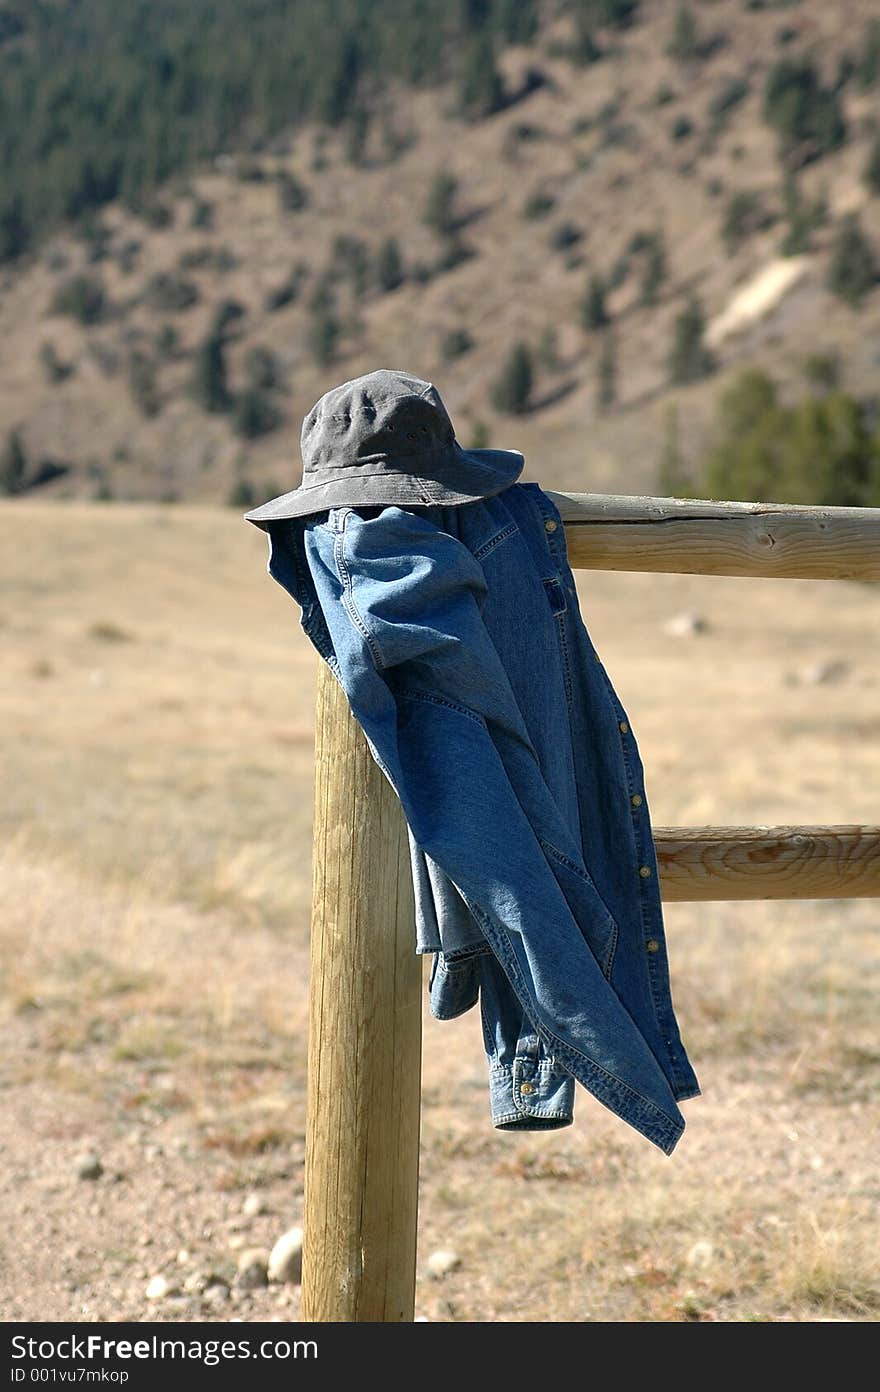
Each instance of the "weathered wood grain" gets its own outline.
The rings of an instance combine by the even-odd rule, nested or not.
[[[880,509],[649,497],[547,491],[563,518],[570,566],[577,568],[783,578],[826,578],[880,581]]]
[[[326,663],[320,662],[318,675],[307,1126],[304,1203],[303,1318],[316,1321],[410,1321],[414,1314],[421,1054],[421,959],[415,955],[413,891],[405,822],[397,795],[374,760],[342,690]]]
[[[666,902],[766,899],[845,898],[880,896],[880,826],[846,825],[821,826],[653,828],[662,897]]]

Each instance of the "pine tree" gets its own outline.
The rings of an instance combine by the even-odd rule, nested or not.
[[[27,459],[19,429],[12,429],[8,434],[0,455],[0,494],[14,495],[23,491],[27,469]]]
[[[617,391],[617,368],[616,349],[611,331],[607,330],[603,338],[603,342],[597,370],[597,405],[600,411],[607,410],[615,403]]]
[[[447,171],[438,171],[433,180],[426,203],[422,221],[440,236],[447,236],[454,230],[457,221],[453,211],[458,184],[457,179]]]
[[[487,423],[480,419],[475,419],[472,423],[467,444],[467,448],[476,450],[479,449],[485,449],[490,446],[491,434]]]
[[[683,497],[690,496],[691,482],[681,452],[678,407],[670,404],[666,410],[664,443],[658,467],[658,488],[660,496],[669,497]]]
[[[827,281],[828,288],[852,308],[857,308],[878,280],[878,265],[873,248],[861,228],[856,215],[850,215],[844,219],[833,243]]]
[[[720,233],[728,256],[733,256],[750,236],[767,225],[767,215],[763,208],[760,194],[750,190],[739,190],[730,197],[724,211]]]
[[[237,434],[246,439],[254,439],[274,431],[280,423],[280,413],[274,403],[264,390],[254,383],[252,383],[236,396],[233,414],[233,426]]]
[[[230,409],[232,401],[227,382],[224,342],[220,334],[213,332],[201,343],[196,356],[193,378],[193,395],[206,412],[214,414],[224,413]]]
[[[180,336],[176,327],[172,324],[165,322],[157,331],[155,339],[155,349],[159,357],[165,359],[172,359],[177,355],[180,345]]]
[[[780,248],[783,256],[792,256],[811,250],[813,232],[827,221],[828,211],[826,198],[821,194],[811,202],[804,201],[795,173],[791,170],[786,170],[783,188],[783,199],[789,226]]]
[[[668,362],[670,378],[674,384],[683,384],[695,381],[707,376],[714,370],[715,363],[711,353],[704,343],[705,322],[702,307],[698,299],[693,297],[675,320],[673,343]]]
[[[193,203],[190,220],[190,226],[194,229],[208,230],[213,227],[215,210],[213,202],[201,197],[196,197]]]
[[[880,19],[874,18],[869,21],[866,26],[856,70],[856,77],[861,90],[866,91],[875,86],[880,76]]]
[[[824,392],[835,390],[840,386],[841,370],[840,359],[835,351],[827,352],[819,351],[808,355],[803,361],[802,368],[805,379],[814,389]]]
[[[702,493],[706,498],[738,498],[812,505],[875,506],[880,499],[880,451],[870,403],[862,403],[838,389],[811,395],[791,406],[780,405],[777,384],[763,372],[752,370],[742,373],[723,393],[719,405],[714,444],[707,456]]]
[[[130,354],[128,369],[129,388],[134,401],[144,416],[150,418],[157,416],[161,409],[161,399],[158,392],[156,365],[154,360],[143,352],[136,350]]]
[[[569,7],[573,9],[576,20],[597,28],[610,28],[622,30],[631,26],[636,17],[638,9],[638,0],[569,0]]]
[[[498,411],[508,414],[523,414],[528,410],[534,377],[532,355],[527,345],[519,340],[512,348],[506,360],[499,376],[492,385],[490,393],[492,404]]]
[[[487,29],[474,35],[467,47],[459,81],[458,103],[461,114],[468,119],[474,121],[487,117],[500,109],[504,102],[504,90],[503,81],[497,68],[491,36]]]
[[[361,166],[364,162],[369,133],[370,121],[370,111],[362,105],[357,105],[348,118],[345,148],[345,155],[348,162],[354,166]]]
[[[348,33],[339,44],[330,46],[329,64],[320,68],[316,94],[317,115],[319,120],[331,126],[339,125],[346,117],[356,104],[359,78],[363,67],[363,56],[357,39],[353,33]]]
[[[379,249],[376,262],[376,280],[381,290],[385,292],[391,292],[400,286],[404,280],[404,269],[398,242],[395,237],[389,237],[384,240]]]
[[[610,321],[605,302],[605,285],[601,278],[595,274],[590,277],[581,308],[581,318],[583,326],[588,330],[593,331],[607,326]]]
[[[105,307],[105,293],[103,284],[99,278],[85,273],[78,273],[65,280],[57,287],[52,300],[50,312],[59,315],[68,315],[84,325],[94,324],[102,317]]]
[[[765,82],[763,105],[764,120],[777,131],[780,141],[780,153],[784,162],[808,163],[841,146],[847,137],[847,124],[838,93],[832,88],[824,88],[817,68],[811,58],[781,59],[770,71]]]
[[[581,10],[576,10],[574,17],[574,33],[573,40],[567,51],[567,55],[575,65],[582,67],[590,66],[600,60],[602,53],[593,36],[593,20]]]
[[[355,299],[361,299],[369,286],[370,272],[370,264],[369,251],[367,244],[360,239],[354,238],[350,242],[346,269],[350,280],[352,292]]]
[[[339,322],[330,310],[322,310],[312,314],[308,335],[309,346],[315,361],[320,367],[329,366],[334,361],[341,330]]]
[[[335,308],[336,296],[336,284],[332,269],[328,267],[322,273],[314,282],[307,303],[307,307],[312,314],[317,314],[329,312]]]
[[[32,232],[26,221],[22,196],[13,194],[9,196],[0,208],[0,263],[13,259],[22,254],[28,247],[32,238]]]
[[[700,48],[697,21],[689,4],[681,3],[678,8],[674,23],[672,37],[667,48],[668,55],[681,62],[687,62],[698,56]]]
[[[867,162],[863,174],[864,181],[872,194],[880,196],[880,134],[874,138],[871,145]]]
[[[458,16],[458,25],[463,32],[478,32],[484,29],[489,22],[492,5],[492,0],[457,0]]]
[[[249,384],[261,391],[271,391],[281,387],[281,372],[277,356],[271,349],[263,345],[254,345],[248,352],[244,364],[246,377]]]
[[[550,372],[558,370],[559,366],[558,333],[555,323],[548,323],[542,331],[537,350],[537,358],[542,367]]]
[[[797,177],[793,170],[786,170],[783,187],[783,200],[788,221],[788,228],[780,249],[783,255],[788,256],[798,255],[809,250],[812,231]]]
[[[38,356],[46,378],[47,382],[54,385],[66,380],[75,371],[72,363],[63,361],[59,356],[53,343],[45,342],[40,347]]]
[[[448,331],[442,338],[440,346],[440,355],[444,362],[450,362],[462,356],[471,350],[474,345],[473,339],[465,328],[455,328]]]
[[[536,0],[495,0],[494,14],[495,24],[505,40],[512,44],[528,44],[535,38],[538,28],[538,18]]]
[[[164,313],[172,313],[183,312],[199,301],[199,290],[196,283],[174,272],[164,271],[153,274],[148,280],[144,290],[144,300],[153,310]]]
[[[219,302],[215,309],[211,336],[221,339],[225,339],[231,326],[239,321],[244,317],[246,312],[244,306],[238,301],[231,299],[226,299]]]
[[[645,259],[643,264],[640,288],[640,303],[647,307],[656,303],[658,293],[667,276],[667,267],[665,245],[662,233],[657,232],[649,237],[645,250]]]
[[[305,187],[299,179],[290,171],[282,171],[278,177],[277,184],[279,205],[282,211],[289,212],[295,212],[300,211],[308,205],[308,195]]]
[[[227,495],[227,506],[245,509],[251,509],[256,505],[257,499],[254,485],[240,473],[231,486]]]

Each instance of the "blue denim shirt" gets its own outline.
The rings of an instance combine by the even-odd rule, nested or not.
[[[700,1092],[674,1016],[656,861],[642,764],[632,726],[585,628],[567,558],[562,518],[538,483],[517,483],[496,495],[467,505],[340,507],[309,517],[262,524],[270,536],[269,572],[301,606],[302,627],[341,685],[374,757],[400,798],[408,829],[416,908],[415,951],[435,954],[429,985],[432,1014],[450,1019],[480,1003],[493,1123],[501,1129],[535,1130],[565,1125],[572,1121],[574,1080],[668,1154],[685,1128],[677,1102]]]

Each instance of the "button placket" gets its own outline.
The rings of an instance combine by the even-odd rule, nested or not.
[[[636,792],[630,794],[630,803],[633,808],[639,808],[643,803],[643,798],[640,793]],[[618,721],[618,727],[621,733],[626,735],[630,730],[629,722],[625,719]],[[641,878],[648,878],[651,873],[650,868],[646,866],[641,866],[639,872]],[[627,774],[629,777],[629,761],[625,759],[625,765],[627,769]]]
[[[639,869],[640,885],[639,904],[645,938],[644,945],[648,960],[648,978],[657,1021],[669,1051],[671,1069],[676,1070],[677,1059],[674,1041],[668,1037],[668,1013],[662,1004],[664,958],[662,950],[662,912],[658,891],[650,865],[640,865]],[[647,841],[646,830],[649,826],[646,807],[643,821],[639,816],[634,819],[637,852]],[[633,787],[630,778],[630,761],[627,755],[626,742],[621,740],[627,776],[628,788]],[[631,733],[627,719],[618,719],[618,729],[622,735]],[[644,799],[640,793],[631,793],[631,802],[634,807],[643,806]],[[603,666],[602,673],[610,687],[610,680]]]

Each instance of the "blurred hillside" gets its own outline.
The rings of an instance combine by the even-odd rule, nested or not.
[[[456,0],[235,0],[111,4],[109,0],[0,0],[0,491],[113,499],[189,499],[246,505],[299,482],[299,424],[310,405],[331,385],[379,366],[402,367],[438,383],[463,443],[523,449],[527,476],[557,488],[629,493],[715,490],[715,496],[771,496],[777,439],[844,436],[843,455],[860,451],[856,474],[880,481],[873,394],[880,351],[880,2],[798,0]],[[759,414],[773,435],[756,441],[746,470],[702,472]],[[830,454],[817,501],[874,502],[871,492],[832,493],[837,455]]]

